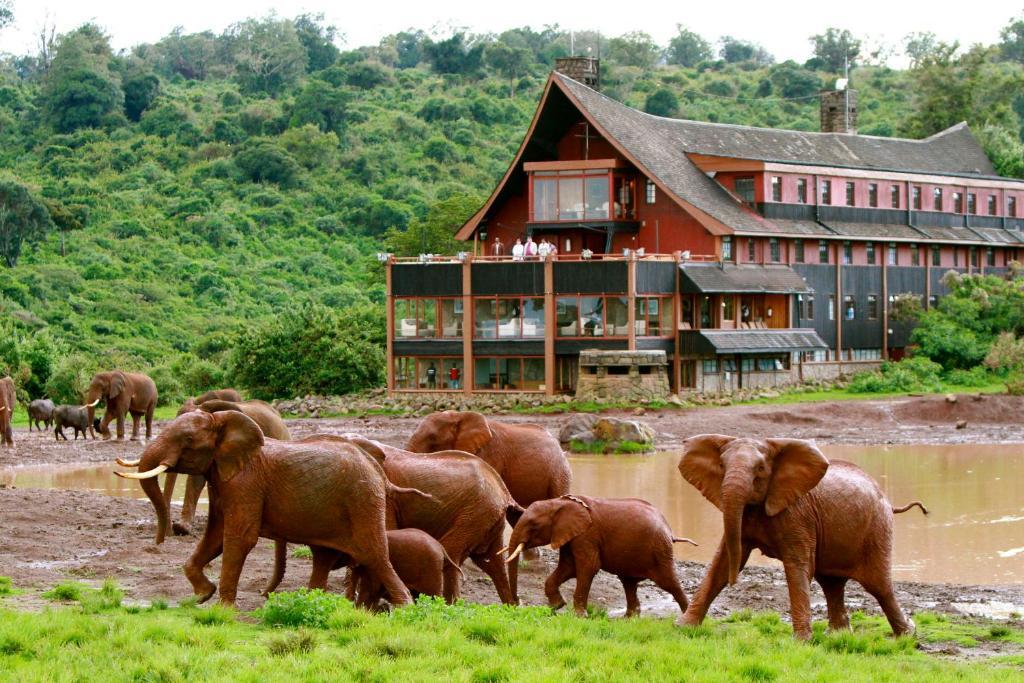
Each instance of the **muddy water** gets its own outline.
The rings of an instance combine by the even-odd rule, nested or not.
[[[855,462],[877,479],[889,497],[898,506],[918,498],[932,510],[927,518],[915,509],[896,517],[894,578],[903,581],[980,584],[1001,583],[1024,583],[1024,460],[1024,445],[899,446],[825,446],[825,455]],[[719,512],[678,475],[676,451],[645,457],[573,457],[574,491],[594,496],[647,498],[664,512],[676,533],[696,540],[701,546],[676,545],[678,558],[708,562],[721,536],[721,520]],[[0,483],[26,488],[54,488],[98,491],[106,495],[145,498],[138,483],[113,476],[111,466],[101,466],[0,469]],[[750,561],[759,565],[773,562],[755,552]],[[184,477],[180,477],[175,498],[180,501],[184,488]]]

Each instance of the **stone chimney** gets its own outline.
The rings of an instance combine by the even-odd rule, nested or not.
[[[820,132],[857,134],[857,90],[847,89],[826,90],[820,92]]]
[[[595,90],[600,90],[600,61],[597,57],[575,57],[557,58],[555,62],[555,71],[575,80]]]

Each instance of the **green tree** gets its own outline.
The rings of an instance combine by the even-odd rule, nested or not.
[[[999,45],[1000,53],[1003,59],[1020,63],[1024,63],[1024,17],[1019,17],[1011,20],[1000,32],[1001,41]]]
[[[938,40],[937,36],[931,32],[912,32],[904,37],[904,52],[909,59],[911,68],[917,68],[927,61],[937,57],[937,51],[944,49],[945,44]]]
[[[610,40],[608,46],[608,55],[610,60],[622,65],[644,68],[649,68],[655,64],[661,51],[650,35],[644,32],[638,31],[624,34]]]
[[[295,98],[290,115],[290,126],[296,127],[309,123],[315,124],[324,132],[333,132],[339,135],[344,133],[349,107],[353,96],[343,88],[321,80],[314,78],[309,80]]]
[[[484,46],[480,41],[472,45],[467,41],[464,33],[458,31],[448,39],[436,42],[428,40],[424,43],[423,49],[425,58],[430,62],[437,73],[448,74],[473,75],[479,71],[482,61]]]
[[[324,25],[324,17],[323,13],[313,14],[306,13],[295,18],[293,24],[298,38],[306,54],[306,63],[308,71],[313,72],[327,68],[336,62],[340,53],[335,43],[339,37],[337,28],[330,25]]]
[[[139,121],[144,111],[156,100],[160,92],[160,80],[153,72],[134,72],[125,77],[123,83],[125,114],[130,121]]]
[[[723,36],[720,40],[720,57],[728,63],[750,62],[759,65],[767,65],[774,62],[774,57],[762,47],[749,41],[745,41],[729,36]]]
[[[274,96],[295,84],[306,69],[307,53],[292,22],[271,15],[263,19],[248,19],[229,28],[226,34],[236,71],[236,79],[244,93],[264,93]]]
[[[647,96],[644,106],[644,111],[653,115],[665,117],[672,117],[677,116],[679,109],[679,101],[675,94],[670,90],[666,88],[660,88]]]
[[[453,254],[465,248],[465,244],[454,240],[455,233],[483,204],[478,196],[467,194],[458,194],[432,204],[423,220],[413,218],[407,229],[389,228],[384,237],[384,242],[387,250],[398,256],[414,256],[425,253],[446,254]]]
[[[853,36],[849,30],[830,27],[824,33],[813,35],[809,39],[813,46],[813,52],[827,70],[833,73],[843,73],[844,66],[847,62],[852,69],[861,51],[861,41]]]
[[[271,140],[263,139],[255,139],[248,142],[237,152],[234,158],[235,164],[247,179],[253,182],[272,182],[284,187],[289,187],[295,184],[298,176],[300,167],[294,158]]]
[[[16,266],[21,253],[23,244],[37,244],[43,239],[48,231],[55,227],[43,202],[33,196],[25,186],[11,179],[0,179],[0,253],[8,267]]]
[[[154,47],[154,59],[158,69],[166,78],[177,74],[189,80],[205,80],[210,73],[212,68],[220,63],[219,55],[220,47],[217,37],[209,31],[185,35],[181,26],[174,28],[169,35],[160,40]]]
[[[59,37],[54,57],[43,84],[40,101],[47,120],[58,132],[72,132],[81,128],[102,126],[123,108],[124,97],[119,76],[111,71],[110,67],[113,57],[107,36],[94,24],[87,24]]]
[[[4,28],[13,23],[14,19],[13,4],[13,0],[0,0],[0,29]]]
[[[677,23],[677,33],[669,42],[666,52],[666,59],[668,63],[692,68],[702,61],[709,60],[713,55],[711,46],[703,37]]]
[[[784,98],[790,99],[809,98],[816,96],[821,88],[821,82],[817,74],[801,67],[790,60],[773,68],[769,77],[774,91]]]
[[[488,66],[505,76],[509,81],[509,88],[510,98],[515,96],[515,82],[526,70],[531,61],[532,55],[528,49],[520,47],[512,47],[503,42],[499,41],[487,45],[484,54],[484,59]]]

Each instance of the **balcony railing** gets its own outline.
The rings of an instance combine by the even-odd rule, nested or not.
[[[590,261],[629,260],[697,262],[717,262],[721,260],[717,255],[691,255],[684,257],[673,254],[649,253],[631,250],[629,254],[613,253],[606,254],[596,253],[586,256],[577,253],[551,255],[546,258],[559,262]],[[538,256],[515,258],[510,255],[495,256],[491,255],[482,255],[474,256],[465,251],[463,255],[447,255],[425,254],[415,257],[402,257],[387,255],[386,261],[392,263],[458,263],[470,259],[474,262],[487,262],[538,261],[544,260]]]

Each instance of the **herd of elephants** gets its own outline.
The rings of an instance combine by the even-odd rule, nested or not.
[[[95,375],[83,406],[58,406],[52,411],[59,431],[62,407],[84,412],[84,425],[110,438],[109,421],[117,420],[117,438],[123,438],[126,414],[133,417],[133,439],[145,417],[147,445],[137,461],[118,460],[120,476],[138,480],[156,511],[158,545],[169,532],[188,535],[201,489],[208,484],[209,512],[206,528],[183,569],[201,603],[219,590],[221,603],[233,605],[244,561],[261,536],[276,542],[274,572],[264,594],[276,589],[285,569],[287,542],[308,545],[313,557],[309,587],[325,589],[331,569],[350,567],[345,591],[359,605],[376,608],[382,598],[397,606],[410,602],[413,593],[440,595],[450,602],[459,598],[463,564],[468,557],[490,577],[503,604],[518,604],[518,556],[549,544],[560,556],[543,589],[552,608],[565,606],[559,586],[575,578],[574,609],[585,616],[591,582],[600,569],[618,576],[625,591],[628,617],[640,613],[636,585],[646,578],[673,596],[682,612],[679,624],[698,625],[723,587],[735,583],[754,548],[784,564],[795,636],[807,639],[811,634],[810,581],[815,579],[824,590],[830,629],[850,627],[843,594],[848,580],[856,580],[878,601],[896,635],[912,633],[915,627],[896,602],[891,579],[893,516],[921,503],[894,508],[873,479],[852,463],[827,459],[813,443],[796,439],[756,439],[705,433],[685,439],[678,468],[683,478],[722,512],[724,530],[720,544],[692,600],[687,599],[676,575],[672,544],[689,540],[675,537],[661,512],[641,499],[608,499],[570,493],[571,469],[559,442],[541,426],[503,423],[474,412],[443,411],[424,417],[402,450],[355,434],[320,434],[293,441],[284,420],[269,403],[243,399],[234,389],[213,391],[188,401],[155,440],[150,440],[157,388],[147,375],[112,371]],[[9,441],[14,387],[8,377],[0,382],[0,429]],[[189,475],[180,520],[172,525],[170,503],[177,474]],[[223,554],[219,586],[204,575],[205,566]],[[107,405],[102,421],[95,420],[93,410],[101,400]],[[513,526],[508,544],[503,543],[507,523]],[[163,491],[156,478],[166,472]]]

